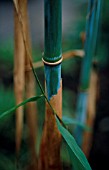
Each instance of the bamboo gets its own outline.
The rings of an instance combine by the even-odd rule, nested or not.
[[[88,19],[86,27],[86,33],[85,52],[85,57],[84,57],[81,71],[80,86],[80,92],[78,97],[77,106],[77,119],[83,123],[87,122],[86,121],[86,117],[87,107],[89,112],[88,115],[89,116],[88,120],[87,120],[90,126],[94,126],[93,125],[92,121],[94,120],[95,104],[97,103],[93,103],[96,99],[96,91],[94,95],[92,93],[89,97],[89,101],[92,102],[93,106],[93,111],[90,105],[90,107],[88,107],[88,102],[87,104],[88,98],[88,88],[89,90],[89,91],[93,89],[94,90],[96,89],[97,77],[97,75],[95,76],[93,71],[93,80],[91,76],[91,81],[95,81],[95,85],[89,89],[90,78],[91,72],[92,60],[95,53],[96,47],[97,37],[99,25],[101,6],[101,1],[91,0],[89,3],[89,8],[87,18]],[[89,148],[88,145],[90,145],[91,136],[87,136],[87,132],[86,135],[88,138],[86,143],[86,137],[85,137],[83,142],[83,136],[82,138],[83,132],[83,130],[79,128],[76,128],[75,133],[76,138],[79,145],[82,147],[82,142],[84,147],[83,149],[88,157],[89,152]],[[85,144],[87,143],[87,145],[85,148]],[[89,115],[90,114],[92,114],[92,117]],[[93,102],[92,100],[93,97]]]
[[[46,102],[46,114],[45,118],[44,129],[42,137],[40,150],[39,161],[39,170],[57,170],[62,169],[60,157],[61,136],[56,126],[56,123],[54,115],[53,116],[52,111],[48,104]],[[45,40],[44,55],[43,59],[48,62],[50,63],[54,63],[58,61],[62,58],[61,43],[61,15],[61,0],[49,1],[51,0],[46,0],[44,1],[45,5]],[[61,72],[61,64],[60,64],[53,66],[44,64],[45,72],[46,88],[48,99],[52,106],[53,107],[60,118],[62,117],[62,93]]]
[[[37,127],[36,129],[37,122],[36,115],[37,111],[36,107],[36,103],[30,103],[26,104],[26,115],[28,128],[29,134],[28,140],[29,138],[30,152],[30,162],[29,169],[36,170],[37,168],[37,163],[36,148],[36,143]],[[32,72],[26,72],[26,98],[31,98],[29,97],[35,96],[35,83],[34,79],[33,74]]]
[[[98,78],[97,71],[93,68],[91,72],[91,76],[90,81],[89,90],[88,101],[87,116],[86,125],[91,128],[91,131],[85,131],[83,135],[83,140],[82,149],[88,159],[88,157],[90,152],[92,141],[93,126],[95,118],[96,110],[96,105],[98,94]]]
[[[26,106],[26,115],[28,128],[29,134],[29,139],[30,153],[31,153],[30,155],[31,159],[30,157],[30,162],[29,169],[35,170],[37,169],[37,165],[36,148],[36,137],[37,131],[36,126],[37,122],[36,117],[37,110],[36,107],[36,103],[28,103]],[[36,92],[35,87],[35,81],[34,76],[32,72],[32,71],[28,72],[25,72],[25,83],[26,89],[25,94],[26,92],[26,98],[31,98],[29,97],[35,96]],[[31,48],[31,44],[29,32],[28,13],[27,15],[27,0],[26,0],[25,9],[25,13],[24,24],[25,22],[24,27],[24,29],[26,37],[26,42],[30,52],[32,53]],[[30,65],[30,62],[28,56],[25,49],[25,65]],[[31,59],[32,61],[32,58]]]
[[[24,94],[24,85],[26,86],[26,97],[29,98],[35,95],[35,81],[32,72],[25,72],[25,65],[30,65],[30,60],[26,51],[24,42],[26,43],[29,49],[27,50],[31,51],[31,45],[29,31],[28,23],[27,4],[27,0],[24,0],[23,3],[19,0],[14,2],[16,6],[15,6],[16,8],[15,13],[15,45],[18,44],[15,47],[16,51],[18,50],[17,55],[17,60],[15,60],[16,65],[15,70],[15,71],[17,70],[18,71],[17,76],[20,78],[23,74],[23,79],[22,77],[24,84],[22,90],[20,95]],[[31,161],[29,169],[37,169],[36,150],[36,111],[36,107],[35,103],[30,103],[26,105],[26,112],[27,122],[29,130],[29,139],[30,145]],[[23,116],[22,118],[23,107],[21,112],[19,111],[16,118],[16,127],[20,132],[20,136],[17,131],[16,134],[16,144],[17,156],[18,154],[20,149],[21,137],[23,122]],[[19,90],[19,86],[22,86],[22,82],[18,82],[21,84],[17,84],[19,83],[15,81],[15,85],[19,85],[14,89],[16,90],[15,93],[16,93],[18,87]],[[22,50],[21,48],[17,48],[21,43],[22,45]],[[18,62],[19,61],[22,67],[20,67],[16,61]],[[17,28],[20,33],[17,33],[16,32]],[[19,50],[22,53],[20,54],[19,55]],[[22,20],[22,26],[21,23],[20,23]],[[25,36],[25,41],[24,38],[24,34]],[[23,66],[23,72],[22,69],[21,69]],[[19,73],[19,72],[21,72],[20,76]],[[22,99],[23,101],[23,97],[22,95]],[[20,37],[19,39],[19,35],[20,34]],[[19,19],[20,17],[20,21]],[[23,63],[22,61],[23,59]],[[19,120],[20,118],[20,122]]]
[[[29,169],[36,170],[37,168],[37,163],[36,148],[36,141],[37,129],[36,127],[37,123],[36,114],[37,112],[36,107],[36,103],[30,103],[26,104],[26,115],[28,128],[29,134],[28,140],[29,138],[30,154],[30,162]],[[27,72],[26,75],[26,98],[29,98],[35,96],[35,87],[34,78],[32,72]]]
[[[25,57],[24,59],[25,51],[23,41],[23,40],[22,36],[19,22],[18,17],[16,13],[16,9],[14,13],[15,17],[15,23],[14,27],[15,33],[15,46],[14,69],[14,89],[15,93],[16,103],[17,104],[21,103],[23,100],[24,94],[25,78]],[[20,150],[21,140],[22,133],[23,121],[23,107],[19,107],[21,108],[17,109],[16,114],[16,151],[18,157],[18,155]],[[17,4],[19,1],[19,6],[21,7],[21,11],[23,10],[22,7],[22,2],[17,0]]]
[[[93,57],[95,53],[96,47],[97,38],[99,26],[100,18],[101,4],[101,0],[98,1],[94,0],[90,0],[89,4],[89,8],[87,18],[88,22],[87,20],[86,31],[86,40],[84,49],[85,53],[85,58],[84,56],[81,72],[80,85],[80,89],[85,90],[83,89],[88,89],[89,86],[91,69]],[[87,73],[86,75],[86,71],[87,69]]]
[[[62,57],[61,52],[62,54],[61,43],[61,36],[62,32],[61,27],[61,0],[55,0],[55,3],[54,1],[46,0],[44,2],[45,9],[44,7],[45,21],[45,33],[44,37],[45,35],[44,42],[45,40],[44,44],[45,42],[44,49],[44,59],[49,62],[53,62],[57,61]]]
[[[86,34],[85,49],[85,56],[84,56],[81,70],[80,79],[80,91],[78,97],[77,104],[77,108],[76,112],[78,121],[80,121],[84,124],[86,121],[87,103],[88,95],[89,83],[91,71],[92,63],[92,59],[94,55],[95,50],[96,42],[98,28],[97,26],[94,30],[95,23],[96,5],[97,5],[96,1],[92,0],[89,1],[88,11],[86,27]],[[76,139],[79,145],[81,146],[82,144],[83,136],[82,138],[83,132],[82,128],[76,127],[75,132],[74,131]]]
[[[51,110],[50,106],[46,103],[46,113],[45,117],[44,128],[41,142],[40,151],[39,160],[38,169],[41,170],[55,170],[53,169],[59,170],[57,169],[61,170],[62,167],[61,166],[60,153],[61,137],[56,125],[55,118]],[[61,81],[61,86],[59,90],[58,89],[58,94],[52,97],[52,99],[50,101],[51,104],[54,109],[60,118],[62,117],[62,83]]]
[[[97,65],[96,60],[93,64],[93,67],[91,73],[89,89],[88,101],[87,116],[86,124],[91,128],[91,131],[89,132],[85,131],[83,135],[83,142],[82,147],[83,151],[88,159],[91,147],[92,139],[93,127],[96,111],[96,104],[99,94],[99,80],[96,68],[95,68]],[[101,7],[101,0],[100,0],[96,6],[95,9],[96,7],[96,12],[95,25],[97,31],[99,26],[99,22]],[[94,51],[96,47],[97,34],[95,31],[94,42],[93,41]]]

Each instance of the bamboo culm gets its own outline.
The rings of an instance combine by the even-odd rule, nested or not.
[[[52,66],[51,63],[54,63],[58,61],[62,58],[61,39],[62,34],[61,21],[61,0],[49,1],[51,0],[45,0],[44,3],[45,29],[44,52],[43,60],[48,62],[49,64],[48,65],[44,64],[45,75],[45,79],[46,85],[45,87],[47,95],[48,100],[54,109],[60,119],[61,119],[62,115],[62,91],[61,70],[61,63],[57,65]],[[39,170],[54,170],[62,169],[61,161],[60,156],[61,136],[57,128],[55,118],[52,113],[53,111],[47,103],[46,104],[46,111],[44,127],[41,143],[39,161]]]

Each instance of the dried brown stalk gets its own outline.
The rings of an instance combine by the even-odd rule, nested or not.
[[[18,17],[16,13],[16,9],[14,13],[15,23],[14,27],[15,33],[15,47],[14,64],[14,87],[16,102],[16,104],[18,104],[23,101],[24,95],[25,78],[25,51],[23,41],[22,35],[19,22],[18,19]],[[17,154],[19,153],[21,142],[22,131],[23,123],[23,107],[21,107],[17,109],[16,114],[16,150]],[[21,6],[21,10],[22,12],[22,8],[21,1],[16,0],[18,1],[17,2]]]
[[[22,4],[22,0],[14,0],[15,10],[15,69],[14,76],[15,90],[16,102],[17,104],[24,100],[24,86],[26,86],[26,98],[29,98],[35,95],[35,81],[32,72],[26,72],[25,74],[25,65],[30,65],[30,59],[28,56],[27,51],[25,47],[25,43],[26,43],[29,51],[30,51],[31,47],[29,32],[28,24],[27,5],[27,0],[23,0],[23,2]],[[36,152],[36,108],[36,104],[34,103],[30,103],[25,107],[27,108],[26,111],[27,121],[29,132],[30,151],[31,153],[31,168],[34,169],[32,170],[37,169]],[[17,155],[18,155],[20,148],[22,132],[23,120],[23,109],[22,107],[16,111],[16,149]],[[24,36],[25,34],[25,38],[24,40]]]
[[[46,104],[46,113],[44,127],[41,143],[40,150],[39,160],[38,165],[38,170],[60,170],[62,169],[61,165],[60,154],[61,137],[61,136],[57,128],[56,121],[51,109],[47,103]],[[61,81],[61,86],[58,92],[59,93],[55,95],[51,98],[50,102],[52,106],[60,118],[62,118],[62,83]]]
[[[37,110],[36,107],[36,103],[28,103],[26,106],[26,114],[28,127],[29,133],[29,140],[31,156],[31,162],[30,169],[35,170],[37,169],[37,165],[36,152],[36,124],[37,124],[36,117]],[[35,81],[34,76],[32,71],[28,71],[30,72],[25,72],[25,78],[26,94],[26,98],[31,98],[29,97],[35,96],[36,92],[35,87]],[[26,3],[25,16],[25,22],[24,29],[26,36],[26,42],[30,52],[32,53],[31,50],[31,43],[30,39],[28,22],[27,9],[27,5]],[[25,55],[26,59],[24,60],[26,60],[25,65],[30,65],[30,61],[28,57],[28,56],[27,52]],[[26,1],[27,3],[27,0]],[[31,59],[32,61],[32,58]]]
[[[96,109],[96,104],[98,93],[98,76],[97,72],[93,69],[92,68],[90,81],[89,92],[88,102],[87,115],[87,120],[86,122],[87,126],[91,128],[92,130],[90,131],[86,131],[84,132],[83,141],[83,146],[82,144],[83,151],[88,158],[90,152],[92,140],[93,127],[94,119],[95,119]]]

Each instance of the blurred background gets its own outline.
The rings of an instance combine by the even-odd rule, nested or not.
[[[102,4],[101,16],[98,34],[97,46],[96,51],[97,69],[97,73],[99,78],[98,85],[98,95],[96,105],[96,112],[94,122],[93,131],[93,135],[91,143],[90,151],[88,159],[91,166],[93,170],[107,169],[104,167],[109,167],[108,163],[109,161],[109,108],[108,104],[109,100],[109,21],[109,11],[108,13],[109,5],[109,1],[103,1]],[[15,100],[13,84],[14,53],[14,17],[13,4],[11,0],[0,0],[0,114],[7,110],[15,105]],[[65,52],[69,50],[78,49],[83,49],[83,45],[81,37],[81,33],[85,31],[87,10],[88,0],[62,0],[62,51]],[[82,59],[78,57],[77,58],[73,58],[63,61],[62,68],[63,90],[63,114],[73,118],[75,114],[75,109],[76,105],[80,71],[81,67],[81,63]],[[28,5],[29,19],[32,47],[33,61],[36,62],[41,60],[44,47],[44,4],[43,0],[28,0]],[[14,170],[15,168],[15,115],[12,115],[0,122],[0,170]],[[26,119],[24,115],[24,125],[20,157],[21,163],[21,169],[25,167],[26,162],[28,158],[27,131]],[[40,100],[37,104],[38,110],[38,137],[37,148],[39,148],[44,119],[44,107],[41,106],[44,105],[44,101]],[[64,143],[63,141],[61,157],[62,155],[63,168],[66,170],[71,169],[71,165],[69,155]],[[43,86],[44,86],[44,72],[43,67],[36,69],[36,71]],[[37,86],[36,93],[40,94],[39,88]],[[70,128],[72,133],[73,126],[71,124]]]

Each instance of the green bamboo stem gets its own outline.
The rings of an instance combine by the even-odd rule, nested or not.
[[[85,55],[83,59],[81,71],[80,78],[80,85],[79,89],[80,91],[78,96],[77,105],[76,115],[78,120],[82,122],[84,124],[86,120],[87,105],[88,93],[89,86],[90,80],[91,69],[92,65],[92,61],[95,51],[96,42],[97,38],[98,26],[98,21],[97,19],[95,23],[95,19],[98,14],[96,10],[96,7],[98,4],[96,0],[90,0],[89,3],[87,19],[86,30],[86,34],[85,51]],[[75,135],[77,141],[80,146],[82,145],[82,138],[83,130],[78,127],[76,127],[75,132],[74,131]]]
[[[62,51],[61,44],[61,36],[62,32],[61,25],[62,25],[61,22],[61,0],[49,1],[51,0],[44,0],[44,8],[45,24],[45,32],[44,37],[45,35],[44,44],[44,60],[45,60],[49,62],[53,62],[57,61],[62,57],[61,55]]]
[[[89,5],[88,14],[90,13],[90,16],[89,14],[87,19],[86,30],[86,38],[85,47],[83,48],[85,48],[84,52],[85,50],[85,55],[83,61],[82,60],[82,65],[80,77],[80,90],[82,91],[87,90],[89,86],[90,74],[91,70],[90,72],[91,69],[90,69],[92,65],[92,59],[94,51],[93,41],[94,37],[93,38],[94,28],[94,23],[95,13],[95,9],[93,9],[94,3],[94,1],[92,0],[90,0]]]
[[[90,84],[89,87],[88,103],[87,108],[87,118],[86,123],[89,127],[93,129],[94,120],[96,111],[96,102],[98,97],[98,93],[99,89],[97,69],[94,68],[94,66],[91,70]],[[96,49],[96,45],[98,30],[100,23],[100,18],[101,6],[102,0],[100,0],[96,3],[98,4],[95,6],[96,13],[95,20],[95,27],[96,29],[94,31],[93,49],[93,51],[94,53]],[[92,140],[92,131],[90,132],[85,131],[83,135],[84,135],[83,138],[83,143],[82,148],[86,156],[88,157],[90,152]]]
[[[51,0],[45,0],[44,3],[45,24],[45,38],[44,55],[43,57],[44,61],[48,62],[48,65],[44,64],[45,72],[46,89],[47,95],[47,99],[48,105],[46,102],[46,111],[44,128],[41,143],[39,161],[39,170],[54,170],[62,169],[61,164],[60,158],[60,154],[61,136],[57,128],[55,118],[53,114],[57,113],[57,117],[58,116],[60,120],[62,116],[62,93],[61,72],[61,64],[51,66],[51,63],[54,63],[58,61],[62,58],[61,39],[62,30],[61,29],[61,0],[49,1]],[[53,111],[51,108],[52,105]]]

